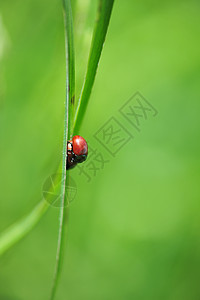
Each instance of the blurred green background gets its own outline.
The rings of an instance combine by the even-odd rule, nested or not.
[[[77,185],[76,199],[71,205],[65,261],[56,299],[84,300],[122,299],[151,300],[200,300],[200,232],[199,175],[200,128],[199,119],[200,101],[200,47],[199,1],[192,0],[156,1],[124,1],[116,0],[94,87],[84,123],[80,132],[92,146],[108,157],[109,163],[93,177],[90,183],[76,169],[70,172]],[[49,175],[55,172],[62,155],[62,135],[65,92],[65,60],[62,6],[61,1],[32,0],[0,1],[0,184],[1,188],[0,213],[0,232],[32,209],[41,200],[43,183]],[[42,300],[49,298],[55,262],[58,228],[58,208],[50,208],[32,232],[0,258],[0,300]],[[135,136],[113,159],[92,136],[112,116],[122,123]],[[120,116],[118,110],[138,90],[158,111],[158,116],[146,120],[140,134]],[[86,59],[77,45],[77,82],[79,86]],[[88,41],[91,35],[89,27],[94,18],[92,7],[87,29]],[[89,2],[82,0],[83,10]]]

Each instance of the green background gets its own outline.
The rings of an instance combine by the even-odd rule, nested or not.
[[[64,266],[56,299],[84,300],[122,299],[151,300],[200,300],[200,253],[199,154],[200,66],[199,43],[200,29],[199,18],[200,8],[199,1],[192,0],[178,1],[124,1],[116,0],[93,91],[81,132],[91,145],[110,159],[109,163],[93,177],[90,183],[75,169],[70,172],[77,185],[77,195],[70,207],[68,238]],[[0,232],[32,209],[41,200],[43,184],[48,176],[55,172],[62,155],[62,135],[65,94],[65,60],[62,6],[61,1],[31,0],[6,1],[1,0],[0,5],[0,217]],[[51,287],[55,262],[58,228],[58,208],[50,208],[32,232],[0,258],[0,300],[41,300],[48,299]],[[135,137],[113,157],[94,139],[93,135],[110,117],[116,117]],[[118,110],[138,90],[158,111],[158,115],[144,122],[140,134],[120,116]],[[77,42],[77,85],[80,90],[80,80],[85,64],[85,58]],[[87,26],[86,43],[90,40],[94,6]],[[84,9],[88,1],[82,0]]]

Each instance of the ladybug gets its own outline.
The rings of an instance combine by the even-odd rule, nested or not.
[[[67,161],[66,168],[67,170],[70,169],[74,168],[77,164],[77,163],[81,163],[86,160],[88,153],[88,146],[86,140],[82,137],[78,135],[77,135],[72,138],[72,142],[71,140],[67,142]]]

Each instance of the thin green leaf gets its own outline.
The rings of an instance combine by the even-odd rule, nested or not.
[[[65,242],[65,239],[67,211],[66,182],[66,166],[67,140],[72,136],[73,130],[74,105],[75,97],[74,93],[75,91],[75,62],[74,55],[73,32],[73,22],[71,4],[71,0],[63,0],[64,14],[65,29],[66,61],[66,98],[65,109],[64,132],[63,148],[62,171],[61,201],[60,214],[60,219],[58,241],[55,271],[52,289],[50,299],[53,300],[55,296],[62,265]]]
[[[3,232],[0,236],[0,255],[4,254],[5,252],[20,240],[33,228],[44,214],[49,206],[47,202],[43,199],[31,212],[31,213],[24,217],[20,220],[12,225]]]
[[[97,14],[96,23],[94,29],[92,41],[86,75],[81,94],[79,100],[75,116],[74,127],[74,133],[77,134],[79,130],[83,120],[88,103],[94,82],[98,66],[99,61],[101,54],[107,31],[114,1],[115,0],[99,0]]]

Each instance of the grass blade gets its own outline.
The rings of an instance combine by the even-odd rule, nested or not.
[[[31,212],[31,213],[24,217],[20,220],[12,225],[3,232],[0,236],[0,255],[4,254],[5,252],[20,240],[34,227],[46,211],[49,206],[47,202],[43,199]]]
[[[86,75],[81,94],[79,100],[75,116],[74,125],[74,133],[77,134],[79,130],[82,123],[83,119],[88,103],[91,92],[94,82],[98,66],[99,61],[101,54],[107,31],[114,1],[115,0],[99,0],[97,13],[96,22],[94,29],[92,41]]]
[[[62,176],[60,188],[59,188],[61,197],[60,210],[60,219],[57,250],[55,272],[50,300],[54,299],[58,283],[59,276],[61,272],[63,253],[65,242],[65,229],[68,212],[66,188],[68,179],[66,175],[66,159],[67,140],[71,139],[74,131],[78,131],[83,119],[94,82],[99,61],[106,35],[113,6],[114,0],[99,0],[96,23],[94,29],[92,41],[88,63],[86,75],[79,100],[75,118],[74,117],[75,89],[75,65],[73,39],[73,25],[71,5],[71,0],[63,0],[66,41],[66,98],[65,107],[64,130],[62,163],[59,168],[62,167]],[[28,233],[36,224],[46,211],[49,205],[44,199],[34,209],[31,213],[14,224],[0,235],[0,255],[6,252],[11,247]]]
[[[64,13],[65,33],[66,57],[66,93],[65,114],[64,127],[63,148],[62,171],[61,196],[60,219],[57,250],[55,271],[52,289],[50,299],[53,300],[55,296],[62,265],[63,257],[65,243],[66,221],[67,215],[66,200],[67,202],[66,195],[66,159],[67,140],[72,137],[73,130],[74,108],[75,94],[74,96],[75,88],[75,61],[74,56],[73,33],[73,22],[71,4],[71,0],[63,0]]]
[[[72,14],[71,9],[70,0],[63,0],[64,11],[64,15],[66,38],[66,91],[65,114],[64,127],[63,150],[63,154],[62,165],[59,166],[58,171],[59,173],[62,168],[62,176],[60,189],[62,202],[60,212],[60,225],[58,247],[56,268],[55,273],[55,277],[57,277],[58,268],[60,263],[59,260],[61,249],[62,240],[61,236],[63,231],[63,227],[65,216],[65,202],[67,201],[66,196],[65,190],[66,184],[66,153],[67,141],[72,135],[73,131],[74,109],[75,85],[75,63],[74,56],[73,37],[72,18]],[[37,223],[49,207],[49,204],[43,199],[29,214],[13,224],[3,232],[0,235],[0,256],[4,253],[27,234],[31,231],[31,230]]]

